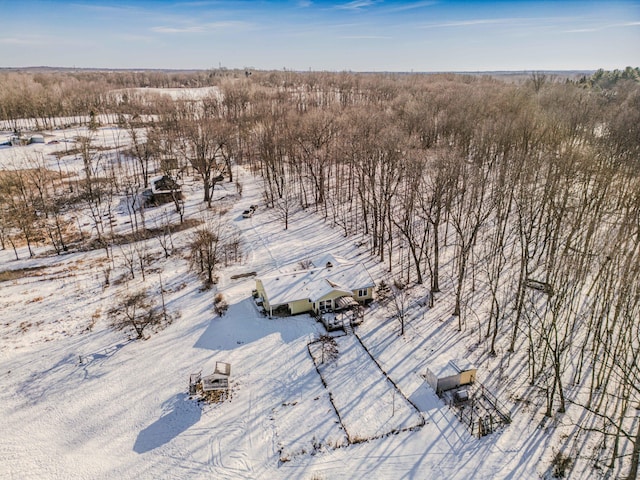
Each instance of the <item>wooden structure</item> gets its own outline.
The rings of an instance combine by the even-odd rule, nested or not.
[[[448,406],[454,410],[457,417],[469,430],[471,434],[479,438],[492,433],[502,427],[511,423],[511,416],[510,412],[502,402],[485,387],[481,384],[477,383],[476,384],[462,388],[458,390],[452,390],[443,393],[442,398]]]
[[[191,374],[189,380],[189,394],[193,395],[199,392],[207,393],[208,392],[217,391],[228,392],[229,386],[229,379],[231,371],[231,365],[226,362],[216,361],[214,373],[203,377],[200,372]]]
[[[151,188],[144,190],[142,193],[143,202],[145,207],[157,206],[175,201],[179,201],[183,199],[181,187],[175,180],[168,176],[166,175],[152,178],[149,182]]]
[[[198,385],[201,381],[201,372],[191,374],[189,380],[189,394],[192,395],[196,394],[198,389]]]
[[[220,374],[229,377],[231,372],[231,366],[229,363],[218,361],[216,361],[215,370],[214,369],[214,374]]]
[[[202,388],[203,392],[207,392],[217,390],[227,390],[229,386],[229,380],[227,376],[219,374],[214,374],[203,377],[201,381],[202,383]]]
[[[544,293],[551,297],[554,295],[554,290],[552,285],[546,282],[540,281],[535,279],[527,278],[525,282],[526,287],[543,292]]]
[[[215,367],[214,373],[208,376],[202,377],[201,382],[203,392],[208,392],[216,390],[228,390],[229,386],[229,379],[231,371],[231,366],[229,363],[217,361]]]

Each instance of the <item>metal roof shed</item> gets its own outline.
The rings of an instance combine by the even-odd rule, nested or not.
[[[462,385],[472,384],[475,380],[477,369],[473,364],[466,360],[462,359],[450,360],[444,364],[436,364],[426,369],[425,376],[426,381],[438,394],[445,391],[456,388]]]

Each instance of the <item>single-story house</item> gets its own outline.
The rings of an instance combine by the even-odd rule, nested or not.
[[[425,378],[427,382],[434,390],[438,395],[442,392],[456,388],[460,386],[471,384],[475,382],[477,368],[473,364],[466,360],[462,359],[454,359],[442,364],[438,364],[428,367],[425,374]]]
[[[292,315],[309,312],[320,313],[331,311],[342,310],[359,303],[365,303],[373,299],[373,290],[376,284],[362,263],[353,262],[331,255],[327,255],[319,259],[308,263],[304,269],[298,270],[284,268],[279,271],[256,278],[256,289],[266,311],[271,317],[274,311],[280,311]]]

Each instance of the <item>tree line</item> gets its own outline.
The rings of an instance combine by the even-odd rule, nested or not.
[[[87,113],[93,108],[116,115],[127,139],[120,153],[134,162],[107,161],[90,137],[79,142],[78,154],[84,161],[83,175],[72,190],[64,172],[50,172],[37,157],[30,168],[3,172],[4,191],[0,240],[4,243],[47,241],[64,250],[70,204],[82,205],[94,220],[98,239],[114,195],[134,196],[147,185],[150,173],[191,174],[201,181],[204,204],[210,207],[218,181],[233,181],[233,165],[242,164],[260,178],[264,201],[287,229],[294,212],[309,209],[348,236],[358,236],[402,288],[425,285],[432,305],[449,295],[457,329],[476,332],[488,355],[509,356],[526,351],[527,378],[531,391],[541,392],[547,417],[560,417],[572,403],[586,412],[579,425],[606,445],[607,462],[600,466],[636,479],[640,457],[640,369],[640,332],[637,320],[640,312],[640,88],[631,68],[625,75],[595,73],[592,81],[563,81],[538,73],[521,82],[505,82],[490,76],[264,72],[214,79],[218,90],[203,99],[170,100],[149,95],[109,97],[110,85],[89,103],[70,108],[50,106],[46,116]],[[214,279],[204,260],[219,239],[201,230],[193,251],[195,262],[210,282]],[[13,118],[33,111],[4,107],[3,118]],[[132,208],[132,230],[145,222],[140,211]],[[486,305],[489,313],[481,319],[473,313]]]

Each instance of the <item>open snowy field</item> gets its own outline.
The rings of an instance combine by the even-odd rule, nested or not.
[[[33,259],[21,248],[18,261],[11,250],[0,251],[0,270],[25,270],[0,285],[0,479],[42,478],[89,479],[137,478],[314,479],[431,479],[527,479],[549,475],[545,430],[538,427],[541,417],[527,411],[526,405],[511,403],[513,424],[480,440],[472,436],[421,378],[428,363],[442,357],[467,358],[480,364],[479,380],[491,384],[488,373],[503,368],[495,358],[480,358],[474,347],[476,339],[452,326],[451,302],[444,294],[432,310],[413,304],[409,309],[406,335],[400,337],[398,321],[374,302],[356,332],[362,343],[352,336],[338,338],[338,360],[319,367],[329,389],[325,388],[306,346],[324,332],[323,325],[308,315],[270,319],[261,314],[250,296],[255,284],[252,277],[231,278],[251,271],[260,275],[277,268],[329,253],[365,263],[376,282],[385,276],[385,267],[372,259],[357,239],[346,237],[310,211],[294,213],[287,229],[262,205],[251,219],[242,219],[242,212],[249,204],[262,204],[259,181],[239,167],[242,196],[231,183],[216,187],[214,204],[224,219],[242,238],[243,261],[220,270],[217,288],[203,291],[201,281],[189,270],[185,246],[190,238],[188,230],[174,234],[175,252],[166,259],[157,241],[147,240],[152,262],[145,278],[127,279],[121,251],[114,247],[112,283],[104,286],[105,251],[74,252],[58,256],[41,248]],[[164,289],[167,309],[174,317],[172,324],[142,340],[131,340],[126,333],[112,330],[105,313],[124,292],[137,288]],[[221,404],[203,405],[188,397],[189,374],[212,371],[217,360],[231,363],[231,398]],[[22,162],[28,153],[50,154],[54,145],[1,148],[0,163]],[[199,220],[201,195],[195,182],[185,184],[187,219]],[[222,292],[230,307],[221,318],[213,312],[213,294]],[[122,137],[111,128],[97,133],[112,148]],[[350,444],[331,403],[329,391],[350,437],[379,439]],[[69,172],[80,168],[72,155],[59,160]],[[116,229],[128,229],[126,210],[118,210]],[[147,222],[163,215],[163,207],[148,210]],[[510,386],[513,398],[521,394],[519,384]],[[386,433],[418,426],[424,420],[424,426],[390,435]],[[51,169],[58,168],[55,158],[46,156]]]

